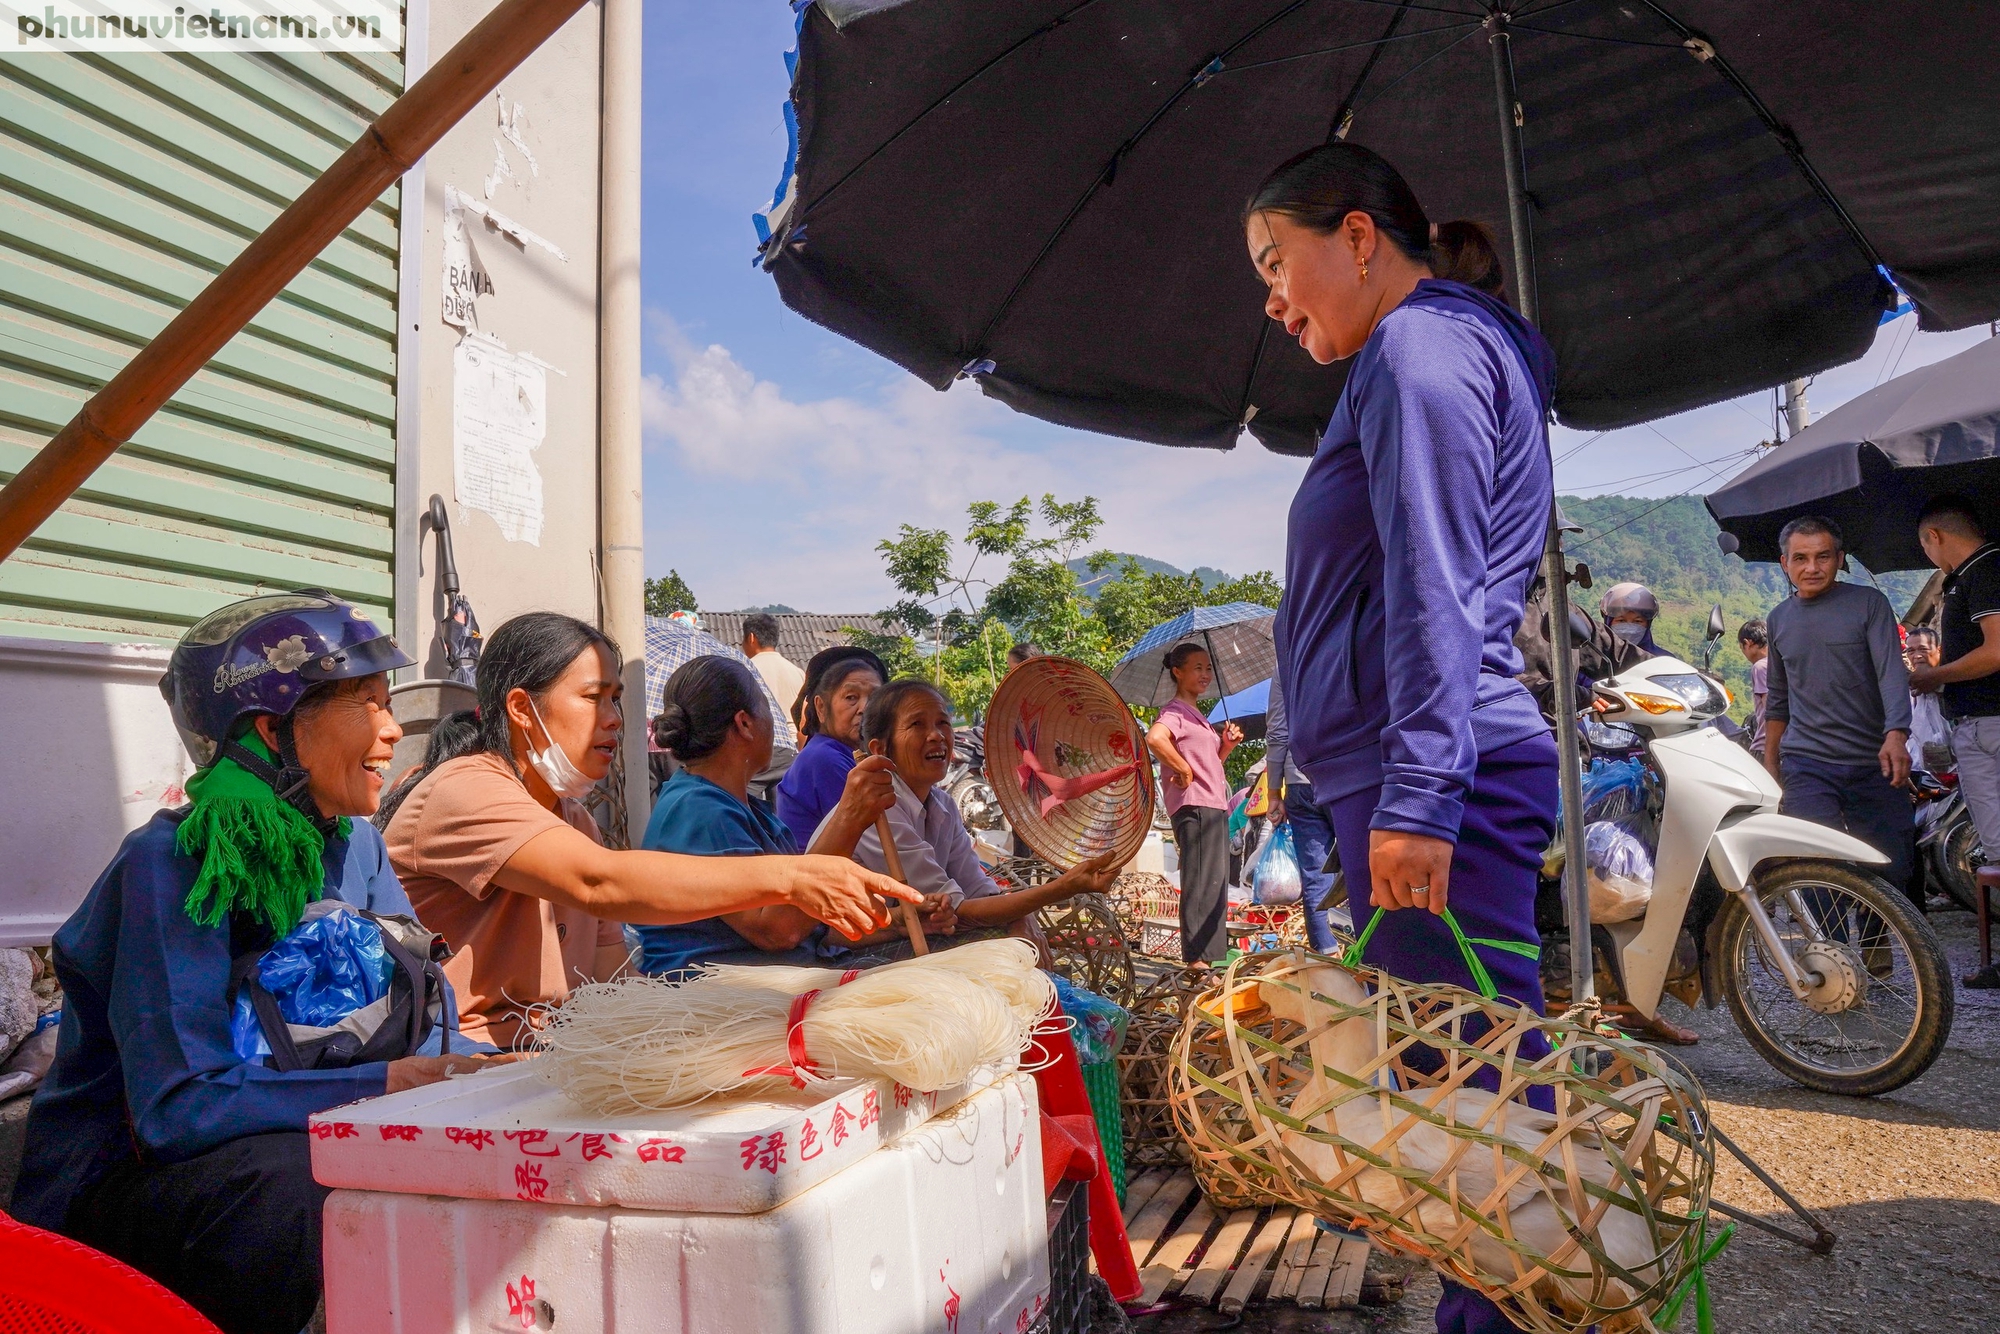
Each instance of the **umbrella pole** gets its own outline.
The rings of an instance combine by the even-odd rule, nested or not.
[[[1594,994],[1594,957],[1584,851],[1581,782],[1581,747],[1577,728],[1576,669],[1569,623],[1568,568],[1563,554],[1559,512],[1553,500],[1543,559],[1545,584],[1548,589],[1556,736],[1559,752],[1559,790],[1565,818],[1561,830],[1564,843],[1563,886],[1570,941],[1571,1005],[1582,1004]],[[1492,57],[1514,259],[1515,291],[1521,312],[1532,322],[1539,324],[1529,205],[1525,188],[1519,105],[1504,15],[1487,19]]]

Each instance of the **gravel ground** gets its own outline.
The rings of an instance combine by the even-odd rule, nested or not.
[[[1805,1090],[1773,1071],[1741,1038],[1726,1008],[1690,1012],[1667,1002],[1675,1021],[1701,1032],[1702,1044],[1674,1051],[1702,1079],[1716,1123],[1838,1234],[1835,1250],[1824,1257],[1745,1225],[1710,1271],[1718,1334],[2000,1331],[2000,993],[1959,990],[1953,1032],[1945,1052],[1921,1079],[1892,1094],[1872,1099],[1841,1098]],[[1204,1309],[1172,1312],[1132,1322],[1139,1334],[1184,1334],[1235,1327],[1253,1334],[1431,1334],[1438,1288],[1429,1274],[1416,1277],[1405,1300],[1389,1309],[1309,1313],[1288,1305],[1251,1308],[1240,1325]],[[1790,1212],[1731,1158],[1718,1167],[1715,1197],[1782,1224]],[[1940,910],[1930,917],[1950,955],[1954,976],[1973,972],[1978,947],[1971,915]],[[1680,1323],[1684,1334],[1693,1334],[1691,1311]]]

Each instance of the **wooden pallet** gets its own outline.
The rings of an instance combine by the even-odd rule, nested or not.
[[[1363,1238],[1316,1229],[1312,1216],[1290,1208],[1244,1209],[1219,1214],[1199,1193],[1189,1171],[1155,1168],[1129,1183],[1124,1207],[1126,1228],[1143,1286],[1139,1304],[1152,1305],[1171,1295],[1234,1315],[1255,1301],[1291,1301],[1307,1309],[1351,1308],[1359,1304],[1370,1246]]]

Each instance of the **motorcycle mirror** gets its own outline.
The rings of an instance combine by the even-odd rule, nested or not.
[[[1725,555],[1737,554],[1740,549],[1740,542],[1735,534],[1725,531],[1717,531],[1716,540],[1719,549]]]
[[[1578,586],[1586,590],[1593,588],[1591,570],[1587,563],[1579,561],[1574,566],[1573,582]]]
[[[1722,639],[1726,628],[1722,610],[1720,604],[1714,604],[1711,608],[1708,618],[1706,632],[1706,638],[1711,641]]]
[[[1572,606],[1569,611],[1569,622],[1573,644],[1579,647],[1588,645],[1594,636],[1594,627],[1587,614]]]

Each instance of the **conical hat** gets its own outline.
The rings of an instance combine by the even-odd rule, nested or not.
[[[1151,825],[1154,801],[1152,768],[1141,725],[1104,677],[1078,661],[1052,655],[1034,657],[1010,673],[993,696],[985,726],[987,777],[1013,830],[1046,862],[1063,869],[1109,853],[1120,866],[1137,854]]]

